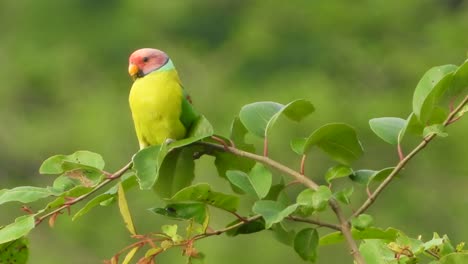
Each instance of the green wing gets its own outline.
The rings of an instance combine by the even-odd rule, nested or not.
[[[181,104],[182,109],[180,117],[180,120],[186,129],[187,133],[187,135],[195,121],[198,119],[199,115],[194,109],[192,106],[191,102],[189,100],[189,96],[183,87],[182,86],[183,91],[182,106]]]

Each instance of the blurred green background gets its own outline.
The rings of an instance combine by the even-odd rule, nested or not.
[[[43,160],[54,154],[67,154],[83,149],[103,154],[109,171],[113,171],[124,165],[138,149],[127,100],[131,81],[127,73],[127,57],[136,48],[153,47],[166,51],[173,59],[197,109],[211,121],[218,133],[227,135],[231,121],[242,105],[255,101],[271,100],[283,103],[299,98],[310,99],[318,110],[299,125],[283,120],[278,123],[272,138],[271,155],[295,167],[299,160],[288,147],[290,137],[307,135],[314,129],[327,122],[347,122],[356,128],[366,152],[355,168],[380,169],[397,163],[395,149],[379,140],[369,129],[368,120],[373,117],[390,116],[407,117],[411,110],[411,96],[419,79],[431,66],[463,63],[468,52],[468,2],[463,0],[329,1],[231,1],[215,0],[181,1],[123,0],[119,1],[1,0],[0,8],[0,189],[23,185],[47,186],[54,178],[38,175],[38,168]],[[434,142],[406,168],[402,177],[391,184],[371,210],[378,226],[399,228],[414,236],[431,237],[433,231],[448,234],[455,243],[468,240],[468,208],[467,123],[464,119],[449,129],[450,136]],[[60,263],[99,263],[132,242],[119,216],[117,205],[97,209],[73,223],[69,217],[59,217],[54,230],[43,224],[31,234],[31,264]],[[269,231],[249,236],[232,238],[223,236],[210,238],[196,243],[199,249],[207,254],[206,263],[303,263],[293,250],[275,240]],[[165,220],[148,212],[146,208],[162,205],[153,193],[130,191],[128,195],[140,233],[155,231]],[[228,185],[216,175],[211,158],[204,157],[199,161],[197,181],[211,182],[219,190],[230,191]],[[321,247],[318,263],[352,263],[344,245]],[[320,182],[324,173],[332,163],[318,152],[309,158],[307,174]],[[0,208],[0,225],[8,223],[21,213],[18,203]],[[179,251],[173,249],[161,256],[159,263],[185,263]],[[229,217],[217,212],[212,220],[214,228],[222,226]],[[352,200],[355,208],[365,198],[363,189],[358,189],[359,195]],[[410,141],[404,147],[407,151],[417,140]]]

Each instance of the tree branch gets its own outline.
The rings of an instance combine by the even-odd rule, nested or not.
[[[127,170],[131,168],[133,162],[129,162],[129,163],[115,173],[109,175],[109,173],[103,173],[105,174],[107,178],[103,181],[97,185],[89,192],[73,199],[65,202],[63,205],[41,216],[36,219],[35,223],[36,227],[38,225],[45,219],[56,214],[57,214],[63,210],[68,208],[72,205],[77,203],[82,200],[85,199],[106,185],[110,182],[122,176]]]
[[[286,219],[297,222],[300,222],[313,224],[319,226],[327,227],[338,231],[341,231],[341,227],[337,225],[321,221],[312,219],[301,218],[292,216],[288,216]]]
[[[405,158],[401,160],[389,175],[376,189],[368,198],[357,211],[355,211],[352,217],[356,217],[363,213],[373,204],[376,199],[385,188],[393,179],[404,167],[416,154],[426,147],[429,142],[436,137],[436,134],[431,134],[423,139],[423,141],[410,152]],[[457,118],[456,116],[459,111],[468,103],[468,96],[465,96],[461,103],[450,113],[446,119],[443,124],[445,127],[449,125],[454,122]]]
[[[284,165],[265,156],[261,156],[253,153],[248,152],[232,147],[225,147],[221,145],[216,144],[207,142],[197,142],[200,144],[222,151],[226,151],[231,153],[235,155],[251,159],[271,167],[292,177],[307,187],[314,190],[318,189],[319,185],[309,178],[302,174]],[[365,262],[359,251],[356,243],[352,237],[350,226],[343,213],[338,203],[332,198],[329,203],[336,215],[340,223],[340,231],[342,232],[351,251],[351,253],[355,260],[359,264],[364,264]]]
[[[332,209],[335,213],[340,223],[340,228],[343,235],[350,249],[350,253],[358,264],[364,264],[366,263],[359,250],[356,243],[353,238],[351,232],[350,225],[343,213],[337,201],[333,199],[332,198],[329,202],[329,203]]]
[[[225,228],[217,230],[211,232],[207,232],[203,234],[200,234],[195,236],[191,239],[192,241],[205,238],[210,236],[219,235],[226,232],[234,229],[239,227],[243,225],[254,221],[262,217],[260,216],[262,215],[257,215],[247,218],[245,218],[244,221],[240,221],[240,222]]]
[[[226,147],[214,143],[206,142],[195,142],[197,143],[215,149],[222,151],[226,151],[231,153],[237,156],[243,157],[259,162],[263,164],[271,167],[279,171],[291,176],[304,185],[309,188],[314,190],[318,189],[319,185],[312,180],[292,169],[267,157],[248,152],[232,147]]]

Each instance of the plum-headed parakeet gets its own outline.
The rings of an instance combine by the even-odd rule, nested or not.
[[[166,53],[157,49],[143,48],[132,53],[129,59],[129,66],[128,70],[130,75],[134,80],[129,97],[129,101],[136,132],[139,141],[140,149],[153,145],[161,145],[167,140],[175,140],[185,138],[190,127],[199,116],[193,109],[187,94],[184,90],[176,70],[173,63]]]

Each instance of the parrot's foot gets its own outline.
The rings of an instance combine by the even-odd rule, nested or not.
[[[166,145],[168,145],[176,141],[175,139],[167,138],[164,142],[163,144]]]

